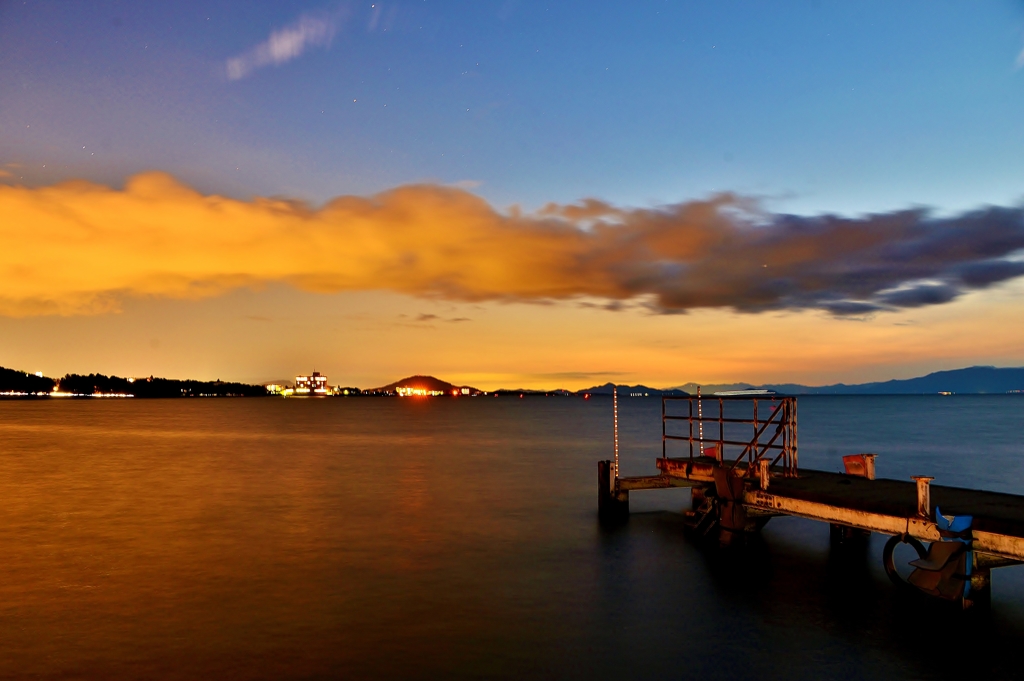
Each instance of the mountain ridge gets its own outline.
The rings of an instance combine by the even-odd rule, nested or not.
[[[1004,394],[1024,390],[1024,367],[973,366],[959,369],[939,371],[908,379],[896,379],[858,384],[839,383],[821,386],[809,386],[792,383],[769,383],[757,385],[749,383],[703,385],[702,390],[706,393],[724,390],[759,389],[773,390],[779,393],[794,395],[886,395],[937,394],[943,392],[962,394]],[[676,388],[694,393],[697,384],[689,383]]]
[[[455,392],[462,394],[477,394],[482,392],[470,386],[464,386],[456,385],[429,375],[413,375],[398,380],[383,386],[362,391],[366,394],[388,395],[398,393],[400,389],[416,389],[423,390],[429,393],[434,392],[448,394]],[[462,390],[468,390],[468,393],[463,393]]]
[[[957,369],[939,371],[908,379],[896,379],[858,384],[837,383],[823,386],[809,386],[793,383],[776,383],[756,384],[745,382],[722,384],[700,384],[703,394],[710,395],[717,391],[763,389],[789,395],[915,395],[944,393],[965,394],[993,394],[1024,393],[1024,367],[973,366]],[[10,369],[0,368],[0,391],[43,394],[58,387],[80,394],[89,394],[93,392],[132,392],[139,395],[166,396],[199,393],[208,394],[256,394],[258,386],[232,383],[163,379],[125,379],[114,376],[68,374],[59,380]],[[471,386],[456,385],[429,375],[415,375],[363,392],[367,394],[396,394],[398,388],[416,387],[437,394],[458,394],[610,395],[616,387],[621,396],[684,396],[696,393],[698,384],[691,383],[665,388],[655,388],[641,384],[632,385],[608,383],[579,390],[498,389],[491,391],[482,391]]]

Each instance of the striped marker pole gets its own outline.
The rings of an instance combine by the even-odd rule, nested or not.
[[[618,411],[617,390],[617,386],[613,386],[613,421],[614,443],[614,462],[613,479],[617,481],[619,477],[619,449],[618,426]]]
[[[697,386],[698,412],[698,419],[699,441],[699,448],[700,456],[704,456],[703,433],[702,405],[701,392],[701,386]]]

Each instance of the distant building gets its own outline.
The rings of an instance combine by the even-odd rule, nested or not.
[[[294,395],[319,396],[326,396],[331,394],[331,390],[327,383],[327,377],[318,372],[314,372],[310,375],[306,376],[296,376],[294,391]]]

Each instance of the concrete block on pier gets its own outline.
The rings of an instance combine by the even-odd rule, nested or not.
[[[598,487],[599,517],[602,522],[620,522],[628,518],[629,512],[629,491],[618,489],[617,481],[612,476],[613,465],[610,460],[598,461]]]

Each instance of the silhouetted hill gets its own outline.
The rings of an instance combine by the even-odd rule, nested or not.
[[[55,383],[54,379],[11,369],[0,367],[0,393],[48,393],[53,390]]]
[[[977,366],[966,368],[936,372],[917,378],[849,385],[845,384],[811,387],[794,384],[767,385],[763,387],[787,394],[820,394],[853,395],[884,394],[890,395],[913,394],[936,394],[940,392],[950,392],[960,394],[1003,394],[1016,391],[1024,391],[1024,368],[1000,368],[989,366]]]
[[[746,383],[733,383],[729,384],[700,384],[702,394],[707,395],[721,391],[730,391],[741,390],[758,389],[761,387]],[[698,383],[691,382],[684,385],[675,387],[675,389],[684,391],[693,395],[697,394]]]
[[[798,384],[767,384],[759,385],[745,382],[726,384],[700,384],[702,393],[707,396],[719,391],[765,389],[788,395],[899,395],[951,393],[962,394],[1005,394],[1011,392],[1024,391],[1024,368],[1000,368],[989,366],[977,366],[966,368],[936,372],[917,378],[858,384],[835,384],[823,386],[809,386]],[[659,390],[640,385],[634,386],[618,385],[620,396],[643,392],[652,396],[697,394],[697,383],[688,383],[674,388]],[[576,392],[580,394],[611,395],[613,384],[608,383]]]
[[[82,375],[68,374],[58,380],[0,367],[0,393],[12,393],[47,394],[54,390],[76,395],[109,394],[125,394],[144,398],[159,397],[234,396],[263,396],[268,393],[263,386],[231,382],[213,381],[180,380],[150,377],[146,379],[133,379],[97,374]]]
[[[518,389],[498,389],[489,394],[504,396],[573,396],[577,393],[563,389],[544,390],[536,389],[529,389],[522,388]]]
[[[640,395],[649,396],[686,396],[690,393],[678,388],[658,389],[638,384],[634,386],[624,385],[617,385],[610,382],[603,385],[593,387],[577,391],[576,394],[609,395],[613,394],[613,388],[617,387],[620,396]]]
[[[128,394],[141,398],[253,396],[267,396],[267,391],[263,386],[231,382],[213,381],[182,380],[150,377],[138,379],[133,379],[97,374],[82,375],[68,374],[58,380],[58,389],[63,392],[85,395],[97,393],[106,394]]]
[[[469,394],[480,394],[479,390],[470,386],[458,386],[432,376],[416,375],[407,377],[384,386],[363,391],[363,394],[373,394],[384,395],[397,394],[399,389],[410,389],[423,390],[427,392],[439,392],[450,395],[455,391],[461,393],[463,389],[469,390]]]

